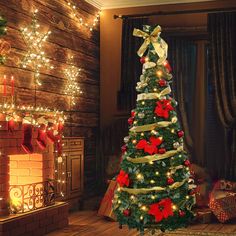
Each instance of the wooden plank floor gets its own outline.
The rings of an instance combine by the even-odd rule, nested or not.
[[[92,211],[83,211],[77,212],[71,214],[69,218],[69,227],[47,234],[47,236],[139,236],[138,232],[134,230],[129,230],[124,226],[122,230],[118,228],[118,223],[116,222],[109,221],[101,217],[97,216],[96,212]],[[197,224],[189,226],[187,229],[182,229],[175,232],[163,233],[158,233],[154,235],[162,236],[187,236],[191,235],[218,236],[236,236],[236,223],[231,223],[225,224],[215,223],[213,224]],[[150,233],[146,235],[151,235]]]

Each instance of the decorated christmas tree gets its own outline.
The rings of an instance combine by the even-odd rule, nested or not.
[[[181,129],[175,109],[177,103],[171,95],[171,80],[172,82],[171,68],[167,60],[167,52],[168,46],[164,40],[160,37],[161,27],[157,26],[153,28],[149,26],[144,26],[143,31],[134,28],[134,36],[143,37],[144,41],[138,52],[143,68],[142,74],[136,88],[138,94],[136,108],[131,111],[131,116],[128,120],[129,126],[129,136],[124,138],[125,145],[122,148],[121,170],[116,179],[118,187],[113,200],[113,206],[114,212],[120,225],[128,225],[129,228],[135,228],[142,232],[147,229],[154,233],[157,230],[173,230],[177,228],[186,226],[194,215],[191,209],[195,202],[195,186],[191,177],[190,168],[190,162],[186,153],[183,148],[183,139],[184,133]]]

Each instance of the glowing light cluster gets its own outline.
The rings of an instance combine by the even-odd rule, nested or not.
[[[67,3],[68,6],[70,6],[73,12],[73,17],[75,17],[80,20],[79,21],[80,25],[85,27],[91,31],[93,31],[97,24],[98,24],[101,12],[100,10],[97,14],[96,14],[94,18],[93,23],[90,24],[86,22],[85,24],[84,20],[80,17],[78,15],[78,11],[77,13],[78,8],[75,3],[72,3],[74,2],[68,0]]]
[[[48,117],[51,121],[52,117],[55,122],[56,125],[60,122],[64,123],[64,121],[66,118],[63,113],[62,111],[54,110],[50,110],[49,108],[45,108],[40,106],[35,107],[33,106],[26,106],[24,105],[20,106],[16,106],[13,104],[3,103],[5,104],[0,104],[0,114],[2,114],[6,115],[6,121],[8,121],[12,118],[15,122],[22,121],[23,118],[25,118],[26,114],[29,119],[30,123],[35,126],[39,126],[38,121],[38,117],[41,116],[45,116],[45,120]]]
[[[67,80],[65,88],[65,94],[71,97],[71,104],[74,105],[76,104],[76,102],[75,100],[78,95],[83,93],[81,89],[78,84],[77,79],[80,73],[81,69],[72,64],[72,61],[73,57],[70,57],[69,61],[69,65],[64,71],[65,76],[67,79]]]
[[[25,42],[28,48],[28,51],[25,56],[21,64],[23,68],[26,68],[27,66],[31,67],[34,71],[35,84],[40,85],[41,85],[41,83],[39,79],[40,75],[40,72],[41,68],[53,69],[53,66],[50,65],[49,60],[46,56],[44,50],[43,52],[43,48],[44,44],[48,37],[51,33],[51,31],[47,31],[46,33],[42,33],[37,30],[41,27],[40,26],[36,18],[36,17],[38,10],[34,10],[33,17],[31,25],[22,29],[21,31]]]

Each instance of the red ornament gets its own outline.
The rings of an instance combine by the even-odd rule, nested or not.
[[[133,117],[130,117],[128,120],[128,124],[131,125],[132,125],[134,120]]]
[[[167,184],[170,185],[174,183],[174,179],[170,177],[167,179]]]
[[[184,217],[186,215],[184,211],[180,210],[179,211],[179,215],[180,217]]]
[[[171,106],[171,101],[167,99],[162,99],[164,100],[161,100],[156,103],[157,105],[154,112],[155,112],[157,116],[162,117],[166,119],[169,118],[169,111],[175,110],[174,109],[172,105]]]
[[[121,170],[120,171],[120,172],[116,179],[117,183],[119,183],[119,184],[121,187],[126,186],[128,187],[130,183],[129,177],[127,173],[125,171]]]
[[[133,119],[135,115],[135,111],[131,111],[131,116]]]
[[[129,209],[126,209],[123,211],[123,215],[127,217],[130,216],[131,212]]]
[[[124,154],[127,150],[127,145],[123,145],[121,148],[122,154]]]
[[[140,60],[140,61],[143,65],[148,59],[145,57],[141,57]]]
[[[160,148],[159,151],[160,154],[162,154],[166,153],[166,149],[164,148]]]
[[[169,216],[173,216],[172,202],[170,198],[165,198],[167,199],[162,199],[160,202],[150,205],[150,209],[148,213],[151,215],[155,216],[155,220],[156,222],[160,222],[163,219],[165,219],[169,217]]]
[[[186,166],[190,166],[191,164],[189,160],[188,159],[184,161],[184,165]]]
[[[167,60],[163,63],[165,67],[168,71],[169,72],[173,71],[172,70],[172,69],[168,61]]]
[[[166,80],[162,79],[161,78],[158,82],[158,84],[162,87],[166,86],[167,84]]]
[[[177,132],[178,137],[180,138],[184,136],[184,131],[181,130]]]

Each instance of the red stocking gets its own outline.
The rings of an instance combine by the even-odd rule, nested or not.
[[[22,147],[26,153],[33,153],[33,147],[31,142],[32,140],[32,125],[30,124],[23,124],[23,141],[21,145]]]
[[[38,136],[36,140],[36,141],[39,147],[43,150],[46,148],[47,144],[47,139],[46,128],[45,124],[41,124],[38,130]]]
[[[15,123],[13,118],[11,118],[8,122],[8,132],[9,130],[12,134],[15,128]]]
[[[54,129],[53,125],[54,127],[53,123],[48,123],[48,127],[46,132],[47,136],[48,137],[50,141],[54,143],[56,140],[56,138],[54,134]]]

